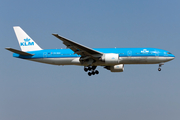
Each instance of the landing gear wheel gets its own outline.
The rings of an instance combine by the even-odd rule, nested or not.
[[[88,68],[84,68],[84,71],[87,72],[88,70]]]
[[[89,72],[92,68],[90,67],[88,67]]]
[[[91,76],[91,72],[88,72],[88,75]]]
[[[92,70],[95,70],[97,66],[92,66]]]
[[[95,73],[98,74],[99,74],[99,71],[96,70]]]
[[[161,66],[165,64],[164,63],[160,63],[159,66],[158,71],[161,71]]]
[[[95,70],[97,66],[84,66],[84,70],[85,72],[89,71],[88,74],[89,76],[97,74],[99,74],[99,71],[97,70]]]

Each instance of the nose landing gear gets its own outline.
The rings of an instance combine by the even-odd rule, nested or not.
[[[99,74],[99,71],[97,70],[95,70],[97,66],[90,66],[88,67],[84,67],[84,71],[86,71],[84,72],[91,71],[89,72],[88,73],[89,76],[97,74]]]
[[[159,71],[161,71],[161,66],[165,64],[163,63],[159,64],[158,72]]]

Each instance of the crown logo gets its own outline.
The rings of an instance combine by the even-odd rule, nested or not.
[[[146,53],[150,52],[146,49],[142,49],[144,50],[140,52],[142,53]]]
[[[27,38],[23,40],[25,41],[26,42],[30,41],[31,40]]]

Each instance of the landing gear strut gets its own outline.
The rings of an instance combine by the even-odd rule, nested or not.
[[[97,74],[99,74],[99,71],[97,70],[95,70],[97,66],[87,66],[89,67],[84,67],[84,71],[86,71],[84,72],[91,71],[89,72],[88,73],[89,76]]]
[[[159,64],[158,72],[159,71],[161,71],[161,66],[165,64],[163,63]]]

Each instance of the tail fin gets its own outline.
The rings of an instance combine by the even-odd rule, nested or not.
[[[42,48],[41,48],[33,41],[34,40],[30,38],[21,28],[22,27],[16,26],[13,27],[17,38],[21,49],[23,51],[31,51],[42,50]]]

